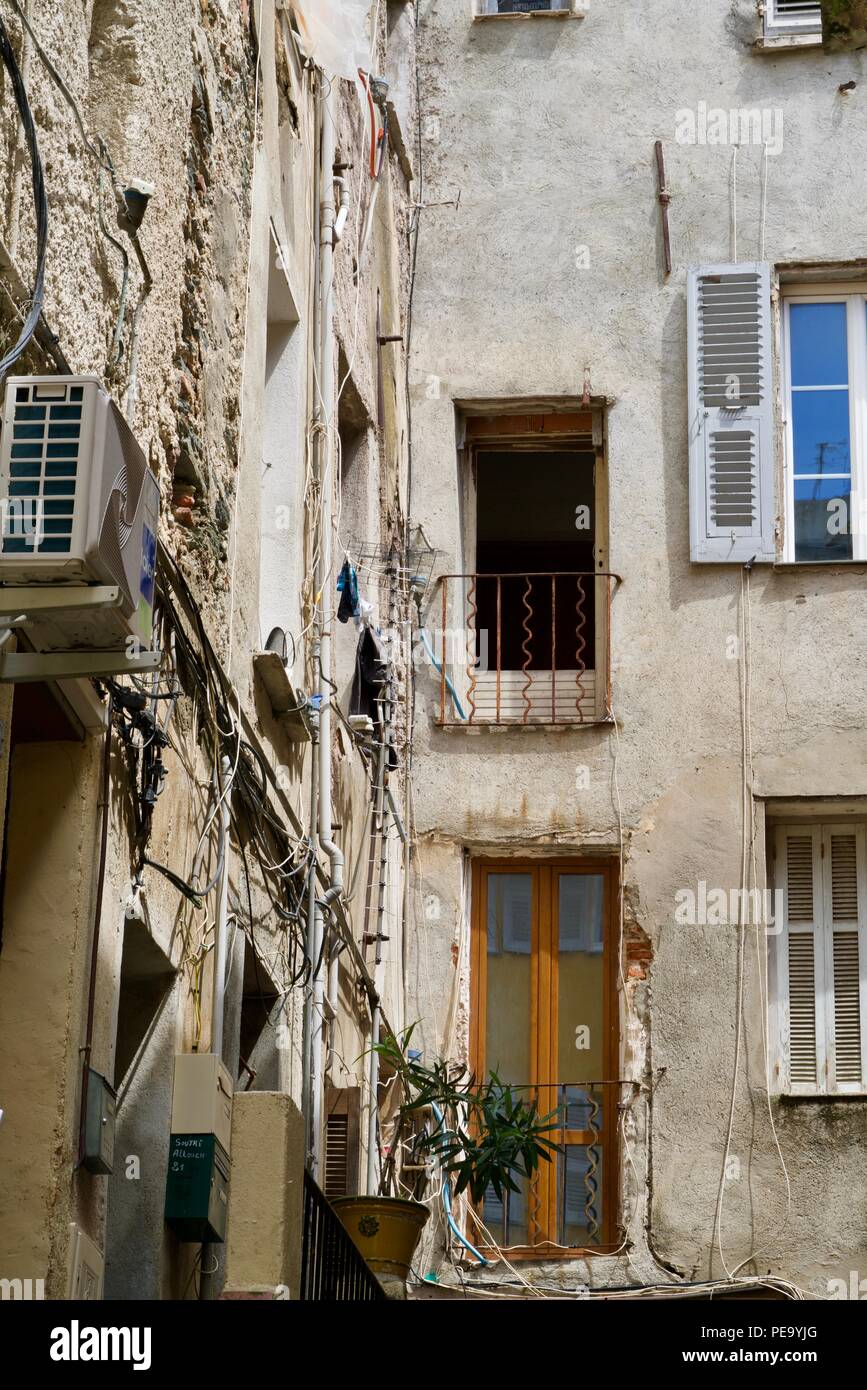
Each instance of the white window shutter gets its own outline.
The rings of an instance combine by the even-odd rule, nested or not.
[[[689,475],[690,483],[690,555],[694,562],[772,562],[776,559],[775,532],[770,285],[770,268],[765,262],[701,266],[690,270],[688,280]]]
[[[786,1002],[782,1031],[784,1070],[783,1087],[794,1092],[814,1092],[820,1087],[824,1063],[823,1033],[824,1019],[821,980],[822,919],[823,913],[820,833],[817,826],[780,826],[777,839],[777,863],[784,891],[784,913],[783,964]]]
[[[773,28],[810,30],[821,30],[822,26],[821,4],[814,0],[766,0],[767,5],[766,16],[766,26],[769,30]]]
[[[863,827],[831,827],[825,829],[823,840],[823,861],[825,872],[826,962],[825,966],[828,1022],[829,1088],[833,1091],[861,1091],[865,1081],[865,1000],[861,981],[865,971],[865,843]]]

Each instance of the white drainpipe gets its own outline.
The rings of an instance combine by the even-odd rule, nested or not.
[[[336,116],[336,81],[330,80],[321,103],[319,263],[319,332],[317,375],[317,477],[319,484],[320,519],[319,554],[315,584],[318,610],[318,691],[320,698],[319,735],[319,846],[329,857],[331,885],[324,897],[325,904],[340,898],[343,892],[344,855],[334,840],[331,783],[332,741],[332,653],[331,636],[336,578],[332,573],[332,494],[334,478],[334,396],[335,374],[333,324],[334,310],[333,275],[335,210],[334,179]],[[323,1083],[323,1051],[325,976],[322,944],[325,921],[318,911],[314,941],[313,1009],[311,1050],[312,1164],[314,1179],[320,1179],[322,1165],[324,1088]]]
[[[222,1058],[224,1027],[227,948],[227,917],[229,874],[230,790],[232,776],[232,763],[226,755],[221,758],[219,783],[220,807],[220,851],[222,862],[218,893],[215,929],[211,1038],[211,1052]]]

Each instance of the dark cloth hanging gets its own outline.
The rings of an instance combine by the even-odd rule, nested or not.
[[[373,722],[378,738],[382,740],[383,734],[379,703],[383,696],[387,680],[387,661],[377,636],[370,628],[365,628],[361,633],[356,651],[355,669],[350,698],[350,715],[368,716]],[[389,767],[394,769],[398,764],[396,752],[392,744],[389,748]]]
[[[360,613],[359,595],[357,575],[349,560],[345,559],[337,580],[337,589],[341,596],[337,614],[339,622],[346,623],[351,618],[358,617]]]

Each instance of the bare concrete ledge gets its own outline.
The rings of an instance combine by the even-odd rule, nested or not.
[[[843,561],[783,561],[775,562],[771,567],[773,572],[793,573],[807,571],[813,573],[821,571],[844,574],[864,574],[867,570],[867,560],[853,560]]]
[[[763,36],[756,40],[752,47],[757,54],[778,54],[788,52],[817,49],[821,49],[823,41],[821,33],[800,34],[790,34],[771,36]]]
[[[853,1093],[794,1094],[788,1093],[781,1093],[773,1098],[786,1105],[793,1105],[828,1104],[841,1102],[850,1103],[856,1102],[867,1103],[867,1092],[862,1091]]]
[[[583,19],[586,15],[586,9],[575,9],[571,10],[546,10],[521,13],[473,14],[473,22],[503,21],[547,19]]]

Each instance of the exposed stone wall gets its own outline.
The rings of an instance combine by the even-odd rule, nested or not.
[[[268,0],[171,0],[165,4],[100,1],[34,5],[33,27],[77,103],[90,138],[104,137],[120,181],[135,177],[155,185],[139,238],[154,284],[145,299],[134,249],[117,228],[110,176],[88,150],[71,108],[32,51],[28,77],[51,207],[45,315],[72,370],[100,375],[123,408],[128,398],[134,314],[139,303],[133,429],[161,485],[161,539],[188,581],[210,640],[304,836],[309,832],[312,744],[291,742],[253,674],[252,656],[268,636],[260,630],[261,535],[273,522],[262,506],[281,508],[288,519],[285,582],[291,677],[300,691],[312,690],[310,625],[313,498],[310,477],[316,282],[317,76],[294,44],[288,13]],[[79,1050],[87,1003],[86,972],[94,902],[95,853],[82,856],[81,903],[59,905],[55,965],[9,938],[0,951],[0,995],[12,982],[31,1011],[59,967],[65,982],[53,1005],[66,1023],[34,1061],[44,1131],[22,1121],[26,1069],[10,1061],[5,1137],[21,1179],[14,1212],[0,1212],[0,1251],[12,1229],[23,1276],[49,1277],[49,1297],[65,1296],[71,1220],[78,1222],[108,1257],[107,1288],[113,1297],[193,1297],[198,1283],[194,1248],[180,1245],[163,1227],[163,1204],[174,1054],[209,1045],[214,896],[199,912],[158,872],[145,867],[143,888],[130,908],[136,862],[130,770],[116,741],[111,767],[110,817],[96,993],[92,1065],[113,1077],[125,935],[130,909],[167,972],[167,990],[122,1091],[115,1172],[109,1179],[71,1170],[77,1148]],[[339,83],[339,153],[350,164],[351,214],[336,260],[336,349],[347,400],[358,404],[366,472],[347,482],[346,510],[362,519],[360,540],[384,546],[403,533],[406,442],[403,347],[398,342],[382,350],[385,419],[377,420],[377,293],[384,331],[402,333],[408,284],[406,232],[410,194],[405,163],[390,150],[366,253],[359,263],[361,219],[370,194],[363,112],[352,84]],[[289,928],[274,913],[238,816],[229,885],[230,936],[224,1059],[238,1076],[245,963],[253,941],[278,1002],[238,1086],[278,1090],[300,1102],[305,976],[298,975],[305,920]],[[148,856],[186,876],[212,807],[211,718],[182,668],[183,691],[171,726],[165,789],[154,816]],[[372,774],[338,719],[333,768],[336,819],[357,893],[347,910],[357,942],[364,930]],[[290,398],[285,401],[285,449],[264,459],[267,332],[275,284],[286,301],[297,338]],[[340,1016],[330,1036],[333,1084],[361,1084],[370,1017],[346,952],[339,963]],[[377,975],[388,1019],[401,1025],[401,847],[395,835],[389,841],[388,941]],[[1,231],[25,282],[32,276],[33,220],[26,160],[16,217],[10,194]],[[96,844],[100,740],[90,738],[73,755],[90,815],[76,830]],[[353,676],[357,629],[350,623],[336,646],[335,682],[344,712]],[[0,167],[14,171],[17,126],[7,81],[1,87]],[[388,593],[377,568],[362,584],[380,625],[390,622]],[[59,364],[34,344],[16,370],[54,372]],[[119,348],[115,341],[123,273],[122,247],[129,253],[130,269]],[[52,1144],[48,1171],[27,1164],[30,1145]],[[279,483],[263,504],[263,467],[279,469]],[[34,818],[34,855],[54,854]],[[0,327],[13,334],[8,296],[0,293]],[[65,758],[65,744],[39,744],[44,759]],[[383,5],[377,47],[384,65],[387,19]],[[215,869],[212,846],[202,866],[202,883]],[[19,53],[25,49],[15,18],[8,20]],[[27,911],[26,883],[15,910]]]

